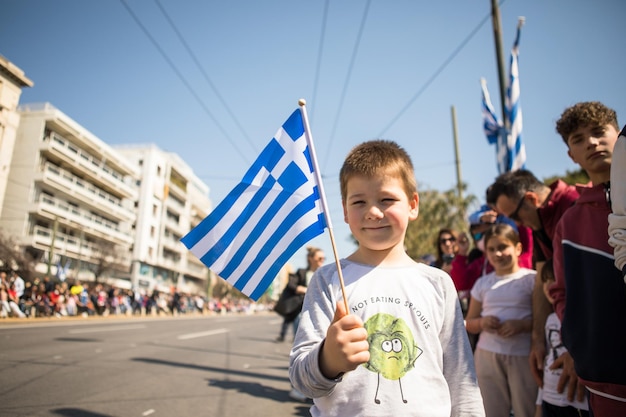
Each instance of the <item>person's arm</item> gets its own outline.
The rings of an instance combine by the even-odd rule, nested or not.
[[[289,375],[293,387],[311,399],[329,395],[339,382],[342,373],[350,369],[352,365],[346,365],[346,360],[352,364],[357,362],[369,360],[369,353],[367,341],[367,332],[364,327],[353,329],[351,325],[361,320],[353,314],[345,315],[344,302],[339,296],[339,288],[334,288],[334,283],[330,282],[336,269],[329,269],[324,272],[316,271],[316,277],[310,281],[304,301],[303,312],[290,354]],[[348,347],[349,353],[336,353],[336,346],[348,346],[350,341],[354,341],[359,338],[364,336],[360,353],[356,354],[352,347]],[[328,352],[338,354],[337,358],[327,359]],[[354,337],[355,332],[362,335]],[[341,303],[341,307],[336,306]]]
[[[614,248],[615,266],[622,271],[626,282],[626,126],[622,131],[614,147],[611,166],[611,200],[612,212],[608,217],[609,225],[608,229],[609,237],[609,244]]]
[[[549,293],[554,301],[554,309],[559,319],[562,323],[564,313],[566,306],[566,292],[564,262],[562,239],[563,220],[558,222],[553,240],[553,263],[555,282],[549,289]],[[568,399],[572,400],[576,391],[579,397],[583,389],[582,384],[578,384],[578,377],[574,367],[574,363],[569,354],[563,356],[556,360],[552,367],[562,367],[562,372],[557,387],[561,393],[567,384],[568,390]]]
[[[576,393],[576,400],[580,401],[584,400],[586,390],[583,384],[578,383],[578,379],[577,374],[574,368],[574,362],[570,355],[567,351],[563,353],[551,364],[550,369],[555,370],[562,367],[561,376],[557,384],[557,392],[563,393],[567,386],[567,397],[569,401],[574,401],[574,396]]]
[[[523,226],[518,226],[518,232],[522,246],[522,252],[518,258],[518,265],[523,268],[527,268],[531,269],[532,267],[533,249],[533,243],[534,245],[532,231],[529,227]]]
[[[451,270],[447,273],[449,273],[458,292],[459,288],[463,288],[465,274],[467,269],[468,261],[468,256],[470,249],[469,237],[463,232],[458,239],[458,250],[451,264]]]
[[[452,408],[450,412],[450,416],[461,416],[484,417],[484,408],[477,381],[472,349],[466,334],[460,307],[452,284],[448,281],[443,283],[444,304],[443,323],[439,335],[439,340],[442,348],[443,356],[442,360],[444,377],[448,384]]]
[[[527,333],[531,331],[532,323],[532,319],[515,319],[502,322],[497,332],[499,336],[504,337],[510,337],[522,333]]]
[[[535,283],[534,283],[532,299],[532,313],[531,350],[529,356],[529,365],[534,378],[539,387],[543,387],[543,379],[544,359],[546,354],[544,329],[547,318],[552,311],[552,307],[545,295],[543,291],[543,284],[541,280],[541,271],[545,262],[536,262],[536,268]]]
[[[482,303],[471,296],[468,312],[465,319],[466,330],[470,333],[475,334],[479,334],[482,330],[482,319],[481,315],[482,309]]]
[[[562,323],[565,308],[566,296],[564,268],[563,249],[561,240],[562,232],[562,222],[560,221],[557,225],[553,241],[553,266],[555,281],[548,289],[550,296],[553,300],[554,310],[558,318]]]
[[[302,295],[306,293],[307,289],[307,272],[309,272],[305,269],[300,269],[295,273],[297,280],[295,290],[296,294],[298,294]]]
[[[289,274],[288,282],[286,286],[293,294],[306,294],[306,278],[305,273],[298,270],[297,272]]]

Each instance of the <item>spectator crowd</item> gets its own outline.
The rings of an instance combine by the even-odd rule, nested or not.
[[[205,295],[194,295],[181,292],[174,288],[167,292],[156,290],[152,291],[124,289],[115,287],[104,283],[82,282],[78,280],[56,281],[45,275],[42,279],[36,278],[32,281],[26,281],[15,271],[1,271],[0,276],[0,318],[14,317],[19,318],[51,317],[127,315],[167,315],[242,312],[250,312],[258,307],[246,299],[236,299],[229,297],[208,299]]]

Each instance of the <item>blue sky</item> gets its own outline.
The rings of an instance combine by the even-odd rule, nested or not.
[[[359,142],[380,137],[397,141],[412,155],[420,189],[448,190],[456,185],[451,115],[451,105],[456,109],[462,176],[470,191],[483,201],[485,189],[497,175],[494,147],[488,145],[481,127],[480,78],[486,77],[496,110],[500,115],[497,69],[489,0],[418,1],[414,0],[344,0],[338,1],[236,0],[222,1],[160,0],[81,1],[77,0],[2,0],[0,18],[0,53],[20,68],[36,85],[23,91],[21,103],[49,102],[109,144],[152,143],[179,154],[210,187],[210,196],[216,204],[230,191],[289,114],[295,109],[299,98],[305,98],[334,226],[339,256],[347,256],[353,249],[342,215],[337,174],[347,152]],[[541,178],[576,169],[553,125],[565,108],[579,101],[600,100],[617,111],[621,124],[626,123],[624,29],[620,24],[626,14],[624,0],[505,0],[500,7],[506,69],[519,15],[527,18],[520,40],[520,76],[524,142],[527,150],[527,167]],[[327,234],[311,242],[332,255]],[[303,250],[293,262],[301,267],[305,258]]]

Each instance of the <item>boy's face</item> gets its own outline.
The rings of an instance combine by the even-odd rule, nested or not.
[[[549,291],[550,287],[554,284],[554,281],[553,280],[549,280],[545,282],[543,282],[543,292],[546,297],[551,304],[554,304],[554,300],[550,295]]]
[[[608,124],[603,126],[589,125],[580,127],[567,137],[568,154],[573,161],[586,171],[594,185],[608,180],[614,146],[618,136],[617,130],[611,125]]]
[[[405,234],[409,221],[417,219],[419,197],[416,192],[409,198],[404,189],[402,181],[398,178],[384,175],[372,178],[357,176],[351,177],[347,183],[347,192],[346,199],[343,203],[344,219],[361,247],[376,251],[392,249],[397,246],[403,247]]]

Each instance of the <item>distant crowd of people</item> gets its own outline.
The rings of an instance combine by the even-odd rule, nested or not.
[[[174,288],[170,292],[121,289],[102,283],[86,283],[76,280],[54,281],[48,276],[31,281],[26,281],[15,271],[0,271],[0,318],[14,317],[20,318],[81,316],[134,315],[163,315],[249,312],[261,307],[254,304],[249,299],[234,299],[229,297],[208,299],[205,295],[195,295],[183,293]]]

